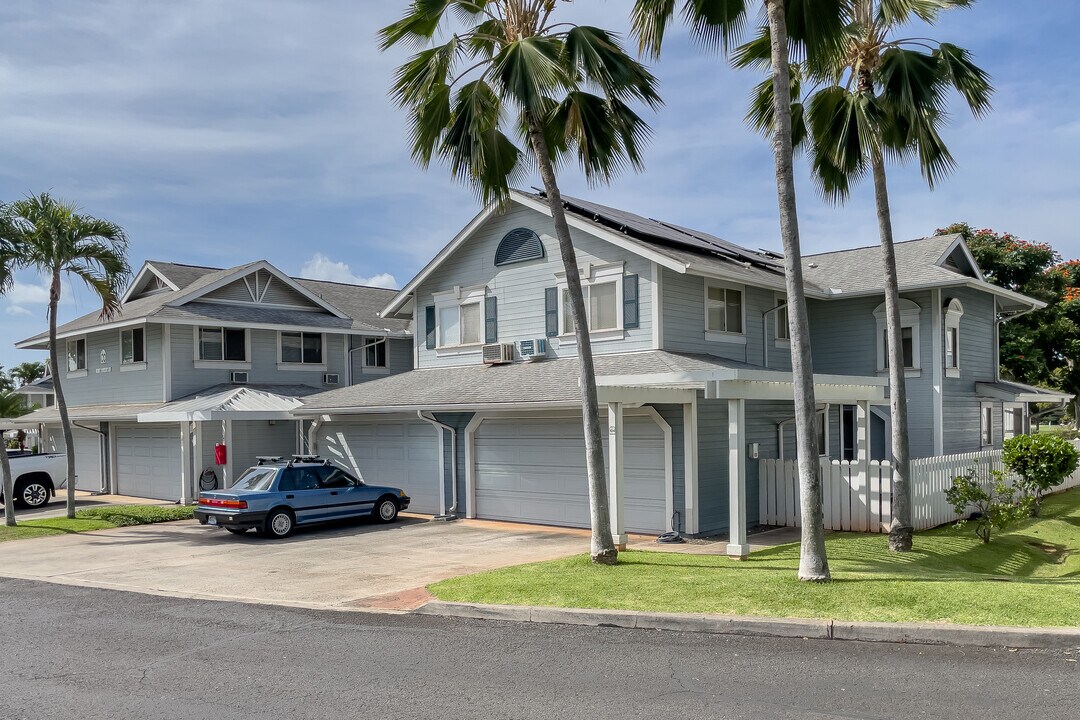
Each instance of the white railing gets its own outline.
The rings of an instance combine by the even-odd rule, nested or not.
[[[821,466],[824,524],[826,529],[862,532],[886,532],[891,521],[892,467],[887,461],[852,462],[821,459]],[[919,531],[955,521],[957,517],[943,494],[956,477],[965,474],[974,466],[981,480],[991,482],[991,472],[1003,470],[1001,449],[917,459],[911,461],[912,525]],[[766,525],[799,526],[801,522],[797,463],[793,460],[764,459],[759,461],[759,522]],[[1080,487],[1080,467],[1057,490]],[[1080,439],[1072,442],[1080,450]]]

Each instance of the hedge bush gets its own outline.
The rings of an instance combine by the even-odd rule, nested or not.
[[[125,505],[121,506],[109,506],[81,509],[76,512],[76,519],[93,519],[106,521],[118,526],[131,526],[157,523],[188,519],[193,517],[194,508],[190,506]]]

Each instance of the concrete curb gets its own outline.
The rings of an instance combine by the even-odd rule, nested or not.
[[[413,611],[414,614],[495,620],[660,630],[767,637],[806,638],[911,644],[1038,649],[1080,649],[1080,628],[1034,628],[921,623],[884,623],[701,614],[689,614],[494,605],[431,601]]]

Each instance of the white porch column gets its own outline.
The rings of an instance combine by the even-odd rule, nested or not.
[[[872,500],[870,488],[870,401],[859,401],[856,406],[856,454],[855,458],[858,468],[858,476],[852,480],[852,488],[854,496],[852,503],[853,530],[863,532],[871,530],[871,506]]]
[[[226,462],[223,472],[224,477],[222,485],[223,489],[230,487],[235,481],[233,473],[233,459],[235,450],[233,446],[232,437],[233,422],[231,419],[223,420],[223,443],[226,447]]]
[[[695,397],[693,401],[683,405],[684,461],[684,486],[685,530],[688,534],[693,535],[698,533],[699,526],[697,497],[699,487],[698,464],[697,402]]]
[[[745,399],[728,400],[728,435],[729,469],[728,475],[729,487],[729,540],[726,553],[731,557],[738,559],[746,558],[749,553],[749,546],[747,542],[746,489],[746,447],[745,424]]]
[[[181,459],[181,489],[179,501],[181,505],[186,505],[193,499],[192,490],[192,436],[190,423],[183,421],[180,425]]]
[[[624,452],[623,407],[621,402],[608,403],[609,436],[608,448],[609,469],[608,473],[609,491],[609,505],[611,528],[614,542],[620,551],[625,549],[628,540],[625,528],[624,497]]]

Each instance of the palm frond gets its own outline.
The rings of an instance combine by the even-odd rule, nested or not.
[[[599,87],[607,97],[627,101],[638,100],[655,109],[663,104],[656,88],[656,78],[640,63],[628,55],[619,40],[613,34],[599,28],[587,26],[576,26],[568,32],[565,41],[564,51],[568,67],[578,71],[585,82]]]
[[[659,58],[666,30],[673,20],[676,4],[675,0],[635,0],[631,13],[631,34],[638,39],[640,52],[654,58]]]
[[[949,43],[941,43],[933,55],[939,59],[945,75],[950,83],[964,98],[975,117],[981,117],[991,110],[991,99],[993,92],[989,74],[974,64],[968,51]]]
[[[532,113],[542,113],[544,99],[572,87],[573,81],[562,62],[563,44],[559,39],[548,37],[526,37],[504,45],[493,58],[492,71],[500,86],[500,94],[513,101],[520,107]]]
[[[815,92],[806,111],[808,128],[813,144],[812,160],[815,171],[815,180],[826,197],[838,202],[846,198],[849,182],[840,183],[838,175],[844,175],[853,180],[860,178],[869,167],[869,158],[879,142],[878,136],[882,115],[873,98],[864,94],[848,92],[843,88],[832,86]]]
[[[462,49],[456,36],[445,44],[419,51],[411,57],[395,71],[394,80],[391,89],[391,96],[400,107],[414,107],[426,100],[428,94],[441,84],[449,84],[457,55]]]
[[[420,46],[431,39],[437,31],[447,10],[456,3],[452,0],[413,0],[406,13],[401,19],[381,29],[378,33],[380,49],[385,50],[399,43],[403,43],[416,47]]]

